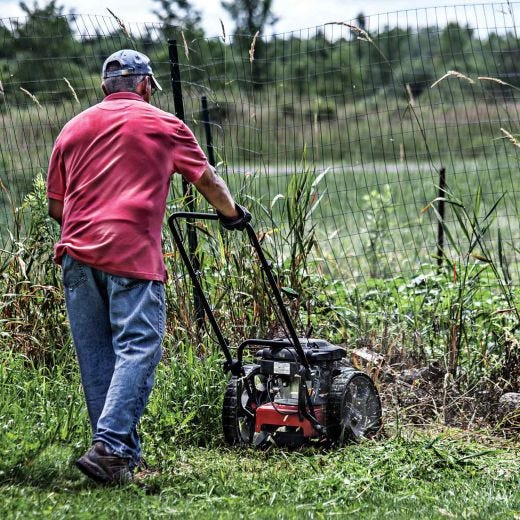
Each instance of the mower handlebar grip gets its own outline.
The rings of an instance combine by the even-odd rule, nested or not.
[[[192,212],[183,211],[177,212],[172,213],[168,219],[168,222],[172,222],[177,219],[189,219],[212,220],[218,220],[219,218],[216,213],[212,213]]]
[[[219,220],[219,216],[215,213],[191,212],[185,211],[173,212],[168,219],[169,226],[171,226],[175,220],[185,219],[188,220],[198,219],[201,220]],[[250,233],[254,233],[253,226],[249,223],[247,223],[245,229]]]

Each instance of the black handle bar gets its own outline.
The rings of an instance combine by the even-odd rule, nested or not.
[[[186,219],[190,222],[196,219],[201,220],[219,220],[218,214],[212,213],[188,212],[175,212],[168,219],[168,224],[180,254],[195,288],[199,294],[205,311],[226,359],[225,368],[236,375],[241,371],[241,360],[236,360],[232,357],[228,341],[224,337],[215,319],[214,315],[200,283],[198,275],[195,271],[184,246],[180,235],[175,226],[175,220]],[[260,243],[251,224],[247,223],[245,228],[249,239],[257,254],[283,319],[292,344],[305,368],[309,370],[309,365],[294,326],[285,306],[279,289],[274,278],[270,262],[266,259]]]

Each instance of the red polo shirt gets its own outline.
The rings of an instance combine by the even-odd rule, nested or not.
[[[56,140],[50,161],[47,183],[47,196],[64,202],[61,240],[55,245],[55,261],[59,264],[64,253],[92,267],[118,276],[164,281],[166,276],[161,246],[161,233],[170,178],[173,172],[181,173],[187,181],[194,182],[200,178],[207,166],[206,158],[192,133],[184,123],[172,115],[145,102],[138,94],[126,93],[110,94],[100,103],[86,110],[67,123]]]

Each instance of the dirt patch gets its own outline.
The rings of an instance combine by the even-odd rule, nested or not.
[[[506,363],[476,384],[471,385],[464,377],[454,377],[447,369],[443,360],[431,361],[427,363],[423,360],[394,349],[390,354],[384,355],[379,352],[366,339],[350,352],[352,361],[356,367],[369,373],[378,387],[382,400],[386,423],[405,425],[425,426],[435,424],[469,430],[485,429],[501,436],[516,437],[520,436],[520,408],[515,397],[520,385],[520,353],[512,340]],[[513,394],[513,397],[502,398],[506,393]]]

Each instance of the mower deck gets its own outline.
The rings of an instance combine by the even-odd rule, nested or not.
[[[279,428],[290,428],[296,431],[305,437],[317,437],[319,434],[308,419],[301,417],[297,406],[269,403],[257,407],[256,411],[255,430],[256,434],[265,431],[272,433]],[[315,416],[319,423],[323,425],[324,415],[324,407],[314,407]]]

